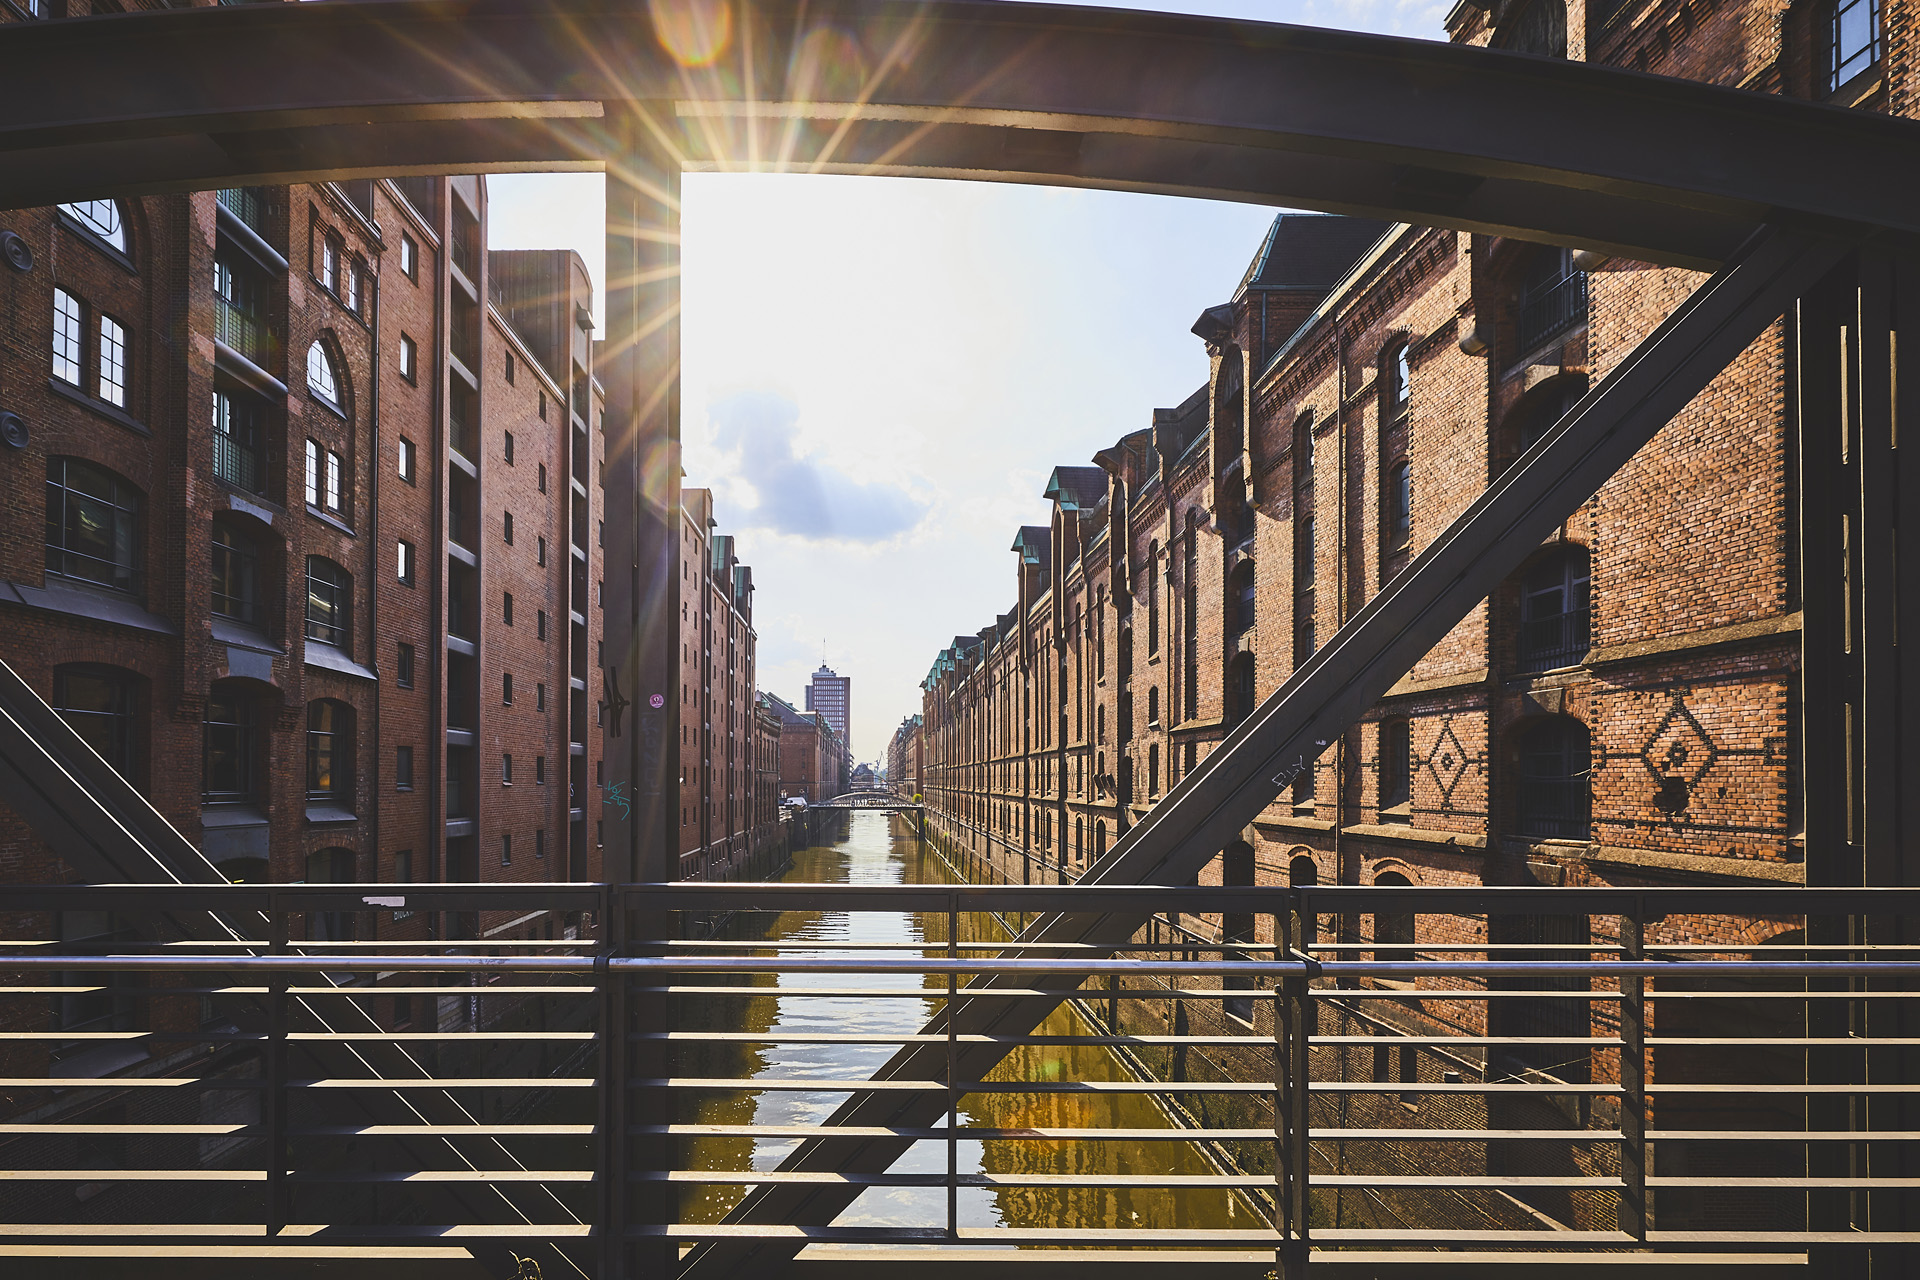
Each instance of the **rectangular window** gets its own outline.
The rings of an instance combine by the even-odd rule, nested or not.
[[[339,261],[340,251],[331,237],[323,236],[322,241],[320,280],[321,285],[330,292],[337,294],[339,290]]]
[[[504,366],[505,380],[509,385],[514,385],[516,381],[516,362],[513,354],[509,351],[505,356],[505,362]]]
[[[337,513],[342,510],[343,500],[343,460],[339,454],[329,450],[326,455],[326,508],[330,511]]]
[[[124,329],[119,323],[102,314],[99,318],[99,398],[117,407],[126,407],[126,337]]]
[[[502,783],[510,786],[513,779],[513,759],[511,753],[504,753],[502,757]]]
[[[418,268],[418,246],[410,235],[402,233],[400,243],[400,264],[402,272],[411,279],[417,280]]]
[[[502,833],[501,842],[501,865],[510,865],[511,859],[512,838],[510,833]]]
[[[1879,60],[1881,45],[1881,0],[1838,0],[1832,5],[1829,25],[1828,92],[1836,91]]]
[[[400,479],[410,484],[415,483],[415,447],[412,441],[404,437],[398,439],[397,472]]]
[[[509,672],[502,676],[502,699],[503,705],[511,705],[513,701],[513,677]]]
[[[218,478],[245,490],[259,492],[265,484],[261,457],[258,407],[251,399],[226,390],[217,390],[213,397],[214,422],[213,449],[214,474]]]
[[[547,546],[545,536],[540,536],[537,540],[537,565],[541,567],[545,567],[547,560]]]
[[[397,646],[396,663],[396,679],[399,687],[410,688],[414,687],[414,649],[412,645],[400,642]]]
[[[508,626],[513,626],[513,597],[511,593],[503,593],[503,623]]]
[[[319,507],[322,501],[321,478],[321,449],[315,441],[308,439],[305,448],[305,499],[309,506]]]
[[[212,539],[212,588],[211,605],[213,613],[250,626],[256,622],[257,554],[253,542],[231,525],[221,521],[215,521]]]
[[[546,394],[544,390],[539,393],[538,412],[540,419],[544,421],[548,420],[548,404]]]
[[[545,610],[538,610],[536,619],[537,625],[537,639],[541,640],[545,640],[547,635],[547,615]]]
[[[535,849],[534,856],[538,859],[544,859],[546,855],[545,842],[545,828],[537,828],[535,834]]]
[[[56,288],[54,292],[54,318],[52,348],[53,376],[78,387],[82,381],[83,343],[82,308],[78,300],[66,291]]]
[[[413,544],[403,539],[397,541],[396,556],[397,581],[410,587],[415,585],[415,554]]]
[[[545,464],[539,464],[538,469],[538,489],[542,494],[546,493],[548,488],[547,471]]]
[[[543,785],[546,781],[546,759],[545,755],[538,755],[535,761],[535,782]]]
[[[503,517],[503,533],[505,543],[510,546],[514,544],[514,519],[511,512],[504,512]]]
[[[411,791],[413,787],[413,748],[409,746],[396,746],[395,768],[396,790]]]
[[[503,437],[503,453],[505,462],[509,465],[514,465],[515,459],[515,446],[514,437],[511,432],[504,432]]]
[[[255,713],[253,702],[241,694],[217,686],[206,700],[203,743],[203,803],[247,801],[253,798]]]
[[[355,259],[349,264],[347,273],[345,303],[349,310],[358,313],[361,308],[362,270],[359,260]]]
[[[414,339],[403,333],[400,338],[398,355],[399,371],[401,376],[410,382],[417,381],[417,346]]]
[[[352,580],[341,566],[321,556],[308,556],[307,561],[308,594],[306,614],[306,634],[308,638],[345,649],[349,647]]]
[[[543,712],[546,708],[546,687],[544,683],[537,683],[536,688],[536,709]]]

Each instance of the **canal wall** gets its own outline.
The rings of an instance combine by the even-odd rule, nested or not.
[[[1462,1229],[1613,1229],[1617,1224],[1617,1194],[1608,1190],[1528,1189],[1525,1198],[1495,1190],[1369,1186],[1365,1178],[1509,1175],[1618,1178],[1618,1145],[1610,1143],[1367,1140],[1357,1137],[1313,1143],[1311,1175],[1361,1179],[1357,1185],[1314,1186],[1308,1211],[1314,1228],[1401,1228],[1443,1220]],[[1458,1129],[1472,1131],[1611,1127],[1618,1117],[1597,1110],[1588,1096],[1493,1098],[1483,1093],[1397,1092],[1393,1084],[1485,1084],[1489,1068],[1484,1047],[1428,1043],[1460,1032],[1425,1013],[1418,1000],[1345,999],[1328,990],[1316,1003],[1315,1035],[1340,1041],[1310,1050],[1310,1073],[1316,1082],[1387,1085],[1379,1092],[1317,1094],[1310,1102],[1309,1127],[1328,1130]],[[1160,1083],[1229,1084],[1274,1080],[1274,1005],[1260,986],[1248,992],[1240,1009],[1230,1013],[1224,993],[1218,979],[1182,979],[1178,989],[1164,977],[1146,976],[1129,985],[1160,986],[1167,996],[1120,999],[1101,981],[1090,980],[1075,1003],[1098,1033],[1120,1036],[1246,1037],[1246,1047],[1138,1044],[1119,1051],[1138,1075]],[[1073,873],[937,811],[928,813],[927,839],[955,872],[972,883],[1072,883]],[[1191,1128],[1270,1128],[1274,1121],[1272,1094],[1219,1094],[1200,1090],[1165,1094],[1163,1108],[1176,1124]],[[1222,936],[1219,916],[1158,915],[1135,935],[1139,958],[1216,959]],[[1226,1172],[1272,1174],[1274,1143],[1209,1142],[1199,1144]],[[1259,941],[1272,943],[1270,922],[1263,921]]]

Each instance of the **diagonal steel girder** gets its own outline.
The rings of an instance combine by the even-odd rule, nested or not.
[[[1482,495],[1088,871],[1081,884],[1189,884],[1326,747],[1357,720],[1773,321],[1846,258],[1848,245],[1764,227]],[[978,979],[926,1027],[928,1033],[974,1035],[1025,1036],[1081,984],[1071,974],[1040,979],[1025,975]],[[773,1184],[754,1189],[726,1220],[735,1224],[828,1225],[861,1194],[858,1186]],[[780,1166],[782,1171],[883,1172],[911,1146],[911,1138],[823,1136],[807,1139]],[[823,1127],[924,1128],[939,1123],[947,1104],[938,1094],[856,1093],[836,1110]],[[683,1276],[707,1280],[783,1265],[806,1241],[742,1239],[707,1243],[692,1254]],[[1149,917],[1137,912],[1051,914],[1033,922],[1020,940],[1118,945],[1130,940]],[[940,1080],[948,1070],[945,1044],[906,1046],[874,1074],[879,1080]],[[956,1078],[979,1081],[1009,1050],[993,1044],[961,1047]],[[1059,1000],[996,995],[993,988],[1015,986],[1057,991]]]
[[[150,885],[227,883],[219,869],[104,760],[5,662],[0,659],[0,797],[87,882]],[[498,1182],[475,1187],[434,1188],[437,1204],[461,1222],[548,1222],[568,1210],[543,1187],[529,1188]],[[328,1075],[382,1079],[426,1079],[435,1073],[404,1047],[393,1042],[319,1043],[308,1048],[323,1059]],[[478,1118],[451,1094],[435,1090],[398,1090],[383,1094],[360,1090],[350,1105],[376,1122],[478,1125]],[[184,939],[239,942],[265,937],[269,923],[259,915],[228,918],[214,911],[163,912],[130,921],[135,930],[165,942]],[[424,1168],[433,1156],[460,1167],[501,1169],[526,1167],[498,1138],[400,1140]],[[331,1032],[384,1030],[360,1002],[326,1011],[309,999],[292,1001],[320,1029]],[[518,1270],[505,1240],[468,1244],[478,1260],[505,1276]],[[529,1241],[517,1247],[545,1257],[554,1276],[586,1274],[579,1264],[556,1253],[541,1254],[542,1230],[530,1226]],[[256,1016],[268,1016],[263,1002]]]

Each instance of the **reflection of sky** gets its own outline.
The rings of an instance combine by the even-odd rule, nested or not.
[[[683,407],[687,483],[715,488],[720,532],[741,532],[740,556],[754,567],[761,685],[796,702],[820,658],[854,680],[852,743],[855,759],[877,759],[901,717],[920,711],[918,682],[953,635],[975,632],[1014,602],[1011,538],[1018,525],[1045,523],[1045,478],[1056,464],[1083,464],[1124,433],[1149,426],[1152,408],[1177,404],[1206,378],[1206,353],[1187,328],[1203,308],[1228,300],[1273,213],[1269,209],[1118,193],[903,179],[690,174],[686,180]],[[602,282],[603,197],[599,175],[521,175],[489,179],[492,247],[575,247]],[[1131,6],[1439,38],[1447,5],[1434,0],[1139,0]],[[794,407],[773,441],[786,468],[752,466],[726,434],[725,403],[741,394],[780,398]],[[780,508],[787,498],[767,492],[782,473],[802,485],[819,477],[856,518],[843,527]],[[819,76],[831,82],[847,55],[821,47]],[[902,608],[901,582],[940,584]]]
[[[961,1226],[1226,1227],[1255,1225],[1243,1214],[1236,1220],[1224,1192],[1075,1186],[1074,1172],[1206,1174],[1213,1172],[1186,1143],[964,1141],[957,1145],[958,1172],[1046,1173],[1063,1179],[1056,1188],[961,1188],[957,1201]],[[920,1031],[937,1006],[932,999],[823,996],[727,1002],[726,1009],[751,1006],[742,1016],[707,1024],[716,1029],[766,1028],[776,1034],[908,1034]],[[944,864],[929,852],[922,864],[911,840],[893,841],[882,814],[853,814],[847,839],[798,854],[789,881],[885,884],[946,881]],[[984,1094],[962,1101],[961,1126],[1167,1128],[1169,1122],[1141,1095]],[[767,935],[791,942],[882,944],[944,942],[945,917],[871,913],[786,913]],[[746,1070],[759,1079],[858,1079],[868,1077],[892,1055],[890,1045],[764,1045],[747,1058],[713,1066],[714,1072]],[[694,1119],[713,1124],[820,1125],[849,1094],[761,1091],[704,1098]],[[1120,1062],[1104,1050],[1042,1045],[1016,1052],[993,1073],[992,1079],[1116,1080],[1128,1078]],[[835,1222],[847,1226],[945,1226],[946,1188],[868,1188]],[[784,974],[780,991],[827,990],[856,986],[915,992],[939,980],[906,975]],[[747,1161],[744,1139],[703,1139],[690,1144],[693,1168],[742,1168]],[[893,1165],[893,1172],[945,1174],[948,1147],[941,1141],[921,1141]],[[754,1138],[750,1168],[771,1170],[794,1149],[798,1140]],[[1045,1035],[1092,1035],[1091,1029],[1063,1010],[1040,1030]],[[708,1200],[715,1215],[738,1194],[730,1187]],[[875,954],[826,948],[819,955]],[[688,1064],[675,1074],[709,1074]]]

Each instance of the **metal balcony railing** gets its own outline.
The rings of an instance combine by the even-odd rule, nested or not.
[[[218,203],[256,233],[265,234],[264,219],[265,209],[262,189],[250,187],[220,189],[217,194]]]
[[[216,339],[254,364],[261,364],[266,360],[268,352],[267,330],[261,320],[225,299],[215,297]]]
[[[1561,332],[1585,321],[1588,301],[1586,273],[1575,271],[1548,285],[1531,291],[1521,301],[1518,317],[1518,347],[1521,352],[1528,351]]]
[[[1025,887],[776,884],[53,886],[9,890],[17,912],[97,911],[152,920],[211,911],[252,942],[111,941],[112,954],[65,954],[50,935],[5,940],[7,1109],[0,1125],[10,1209],[0,1243],[139,1255],[154,1242],[272,1254],[323,1238],[345,1256],[484,1242],[565,1255],[590,1275],[705,1274],[742,1242],[805,1255],[848,1276],[909,1274],[917,1259],[985,1277],[1017,1246],[1029,1263],[1077,1264],[1094,1245],[1226,1275],[1261,1254],[1287,1278],[1364,1253],[1373,1273],[1439,1274],[1469,1251],[1503,1267],[1632,1252],[1638,1264],[1711,1252],[1747,1264],[1819,1269],[1823,1257],[1920,1241],[1900,1225],[1920,1200],[1915,1181],[1889,1171],[1913,1139],[1901,1118],[1920,1082],[1898,1069],[1920,976],[1920,945],[1861,941],[1864,920],[1920,912],[1915,890]],[[794,912],[914,913],[926,942],[775,941],[748,923],[731,940],[614,936],[623,921]],[[851,1043],[899,1050],[879,1092],[864,1072],[754,1072],[765,1054]],[[1009,940],[1027,913],[1130,914],[1159,911],[1146,928],[1095,944]],[[54,1026],[70,996],[104,987],[138,995],[133,1027]],[[1132,1098],[1168,1103],[1152,1127],[1057,1123],[1072,1100]],[[1111,1142],[1152,1153],[1199,1146],[1212,1173],[1160,1172],[1149,1158],[1102,1163]],[[1172,1209],[1173,1193],[1232,1201],[1235,1225],[1194,1225]],[[1097,1079],[1022,1067],[1071,1050],[1112,1055]],[[546,912],[582,926],[579,940],[484,930]],[[873,1188],[892,1198],[840,1222],[827,1210]],[[883,1028],[844,1029],[856,1004],[895,1009]],[[1105,1197],[1147,1213],[1088,1221]],[[360,942],[308,940],[348,918]],[[1007,1010],[986,1034],[971,1023],[984,1004]],[[874,1097],[891,1120],[847,1124]],[[798,1191],[815,1199],[800,1218],[780,1212]],[[630,1033],[608,1038],[609,1009]],[[1072,1020],[1040,1026],[1064,1002]],[[790,1151],[774,1168],[754,1151]]]

